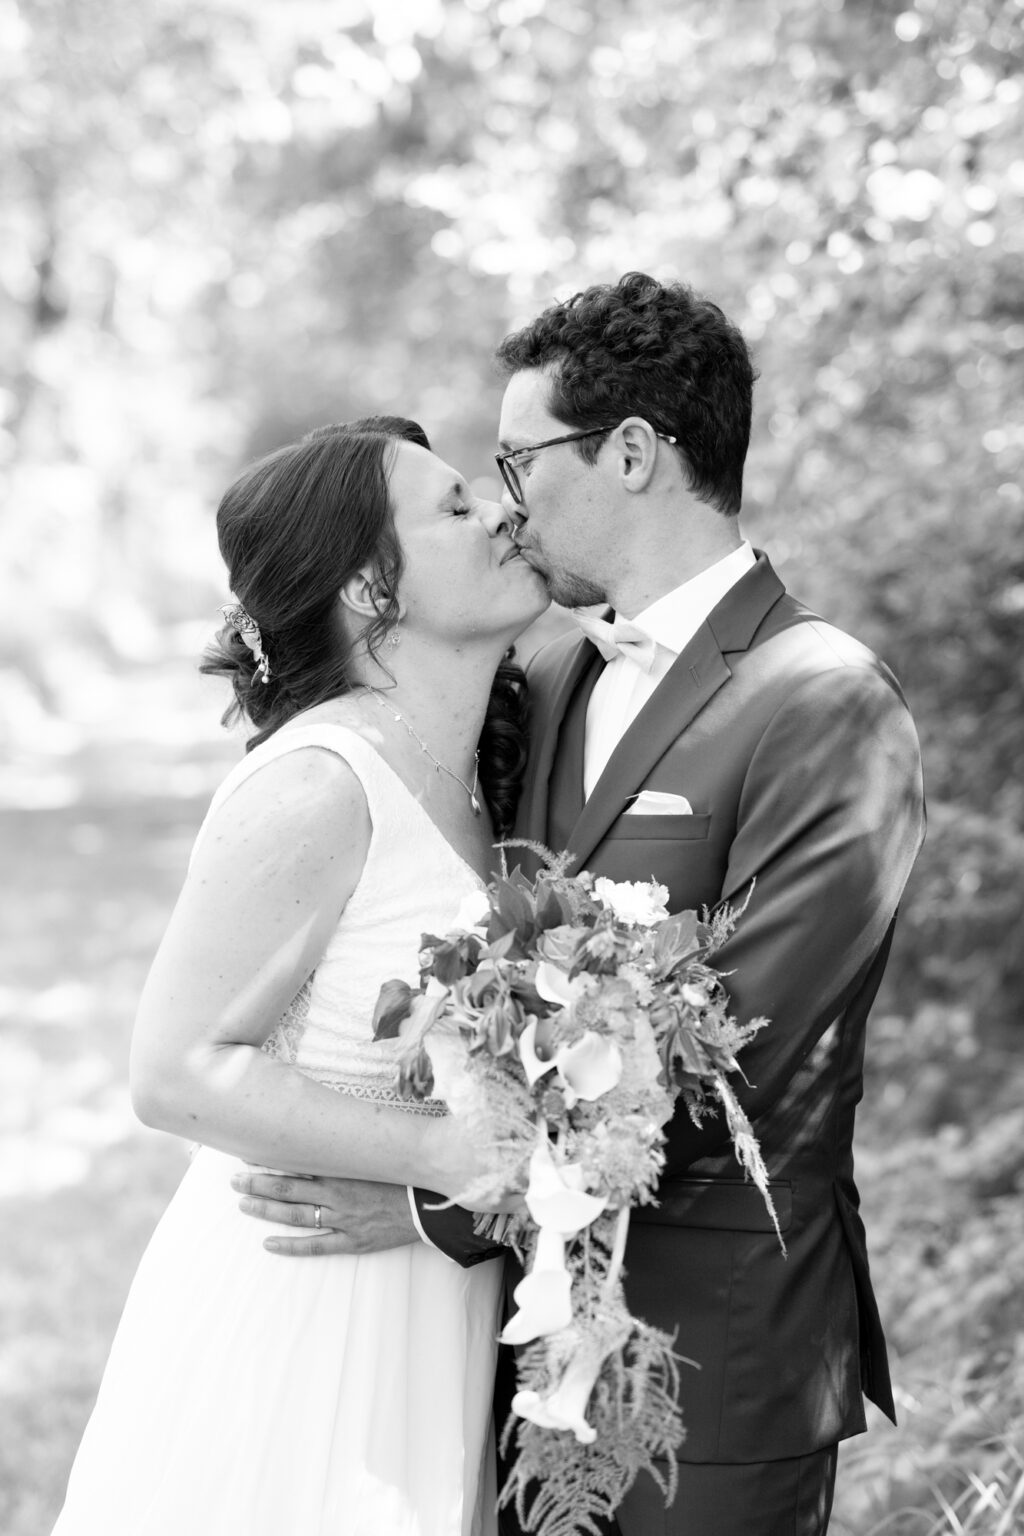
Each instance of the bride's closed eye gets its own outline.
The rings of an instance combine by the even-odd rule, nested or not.
[[[441,510],[446,510],[456,517],[465,517],[472,513],[474,506],[474,500],[464,483],[455,482],[452,486],[442,505]]]

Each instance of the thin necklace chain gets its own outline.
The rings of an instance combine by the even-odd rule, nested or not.
[[[477,817],[481,815],[481,804],[477,794],[479,783],[479,751],[474,752],[474,776],[471,786],[452,770],[438,760],[407,719],[386,696],[373,686],[365,683],[361,685],[365,691],[372,695],[378,704],[393,716],[396,721],[404,726],[407,731],[434,765],[436,771],[445,773],[462,787],[469,799],[473,815]]]

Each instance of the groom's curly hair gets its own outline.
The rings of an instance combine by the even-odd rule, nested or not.
[[[259,627],[271,673],[265,683],[254,670],[254,658],[234,624],[224,624],[200,662],[200,671],[229,679],[235,698],[222,718],[225,726],[244,716],[257,729],[247,742],[247,751],[262,743],[298,712],[351,691],[350,651],[337,616],[337,592],[350,574],[366,564],[375,568],[377,613],[362,637],[374,655],[399,617],[398,591],[404,566],[388,489],[389,460],[398,439],[430,447],[423,428],[405,417],[379,416],[319,428],[250,466],[225,493],[217,512],[218,537],[233,593]],[[479,745],[480,781],[500,837],[511,833],[527,755],[527,706],[525,677],[510,649],[499,666],[493,682]]]
[[[497,350],[497,361],[507,375],[525,369],[550,368],[549,408],[556,418],[575,430],[613,425],[630,415],[642,416],[657,432],[675,437],[692,493],[728,516],[740,512],[743,468],[749,441],[755,372],[744,338],[717,305],[680,283],[663,283],[643,273],[631,272],[614,284],[594,285],[549,308],[524,328],[506,337]],[[586,438],[572,447],[586,461],[592,463],[604,445],[601,438]]]

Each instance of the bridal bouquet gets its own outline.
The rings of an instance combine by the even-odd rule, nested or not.
[[[513,872],[463,904],[452,933],[422,937],[420,987],[393,980],[383,987],[374,1017],[375,1037],[405,1037],[399,1083],[405,1096],[442,1098],[471,1131],[485,1169],[457,1199],[469,1205],[495,1205],[511,1191],[525,1190],[525,1210],[481,1220],[481,1227],[515,1248],[528,1271],[514,1292],[517,1309],[501,1335],[503,1342],[520,1346],[517,1391],[503,1444],[516,1432],[516,1459],[502,1501],[515,1500],[523,1526],[544,1536],[571,1536],[617,1505],[642,1468],[653,1471],[669,1501],[674,1494],[675,1453],[684,1433],[677,1402],[678,1362],[671,1337],[630,1315],[623,1294],[622,1263],[631,1206],[652,1202],[663,1163],[664,1128],[680,1095],[694,1121],[721,1109],[739,1161],[761,1192],[774,1220],[765,1169],[751,1126],[729,1082],[739,1050],[767,1021],[739,1025],[729,1016],[727,992],[709,960],[738,920],[728,908],[701,922],[693,911],[668,916],[665,887],[565,874],[566,861],[542,851],[547,866],[533,882]],[[662,1457],[671,1469],[665,1482],[652,1463]]]

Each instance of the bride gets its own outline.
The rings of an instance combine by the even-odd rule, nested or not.
[[[472,1173],[472,1156],[440,1102],[408,1103],[395,1097],[396,1041],[373,1042],[370,1021],[380,982],[399,975],[415,983],[420,934],[443,929],[491,871],[493,839],[509,828],[524,755],[521,674],[502,659],[510,643],[549,601],[541,579],[517,553],[502,509],[476,499],[412,423],[377,417],[350,427],[327,427],[255,464],[225,495],[218,514],[219,537],[237,603],[205,668],[231,677],[237,705],[256,728],[248,754],[218,789],[195,846],[187,879],[143,992],[131,1057],[132,1098],[143,1121],[201,1143],[139,1266],[54,1536],[493,1536],[495,1521],[488,1446],[500,1265],[460,1268],[425,1243],[295,1265],[266,1252],[261,1228],[238,1211],[229,1178],[241,1163],[458,1191]]]

